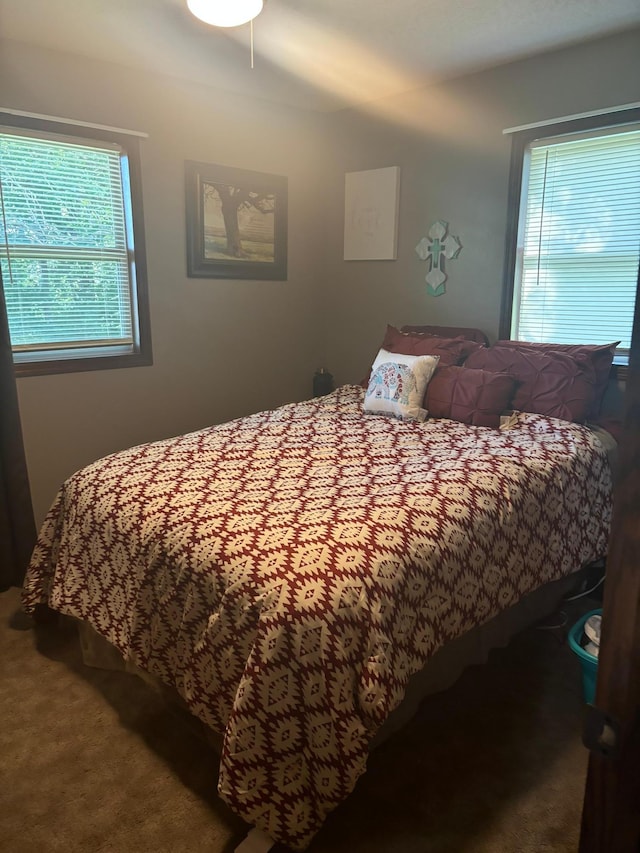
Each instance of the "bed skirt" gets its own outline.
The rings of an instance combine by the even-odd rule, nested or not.
[[[530,593],[514,605],[501,612],[484,624],[474,628],[437,651],[422,670],[410,679],[403,701],[390,715],[372,740],[371,748],[378,746],[406,724],[415,715],[422,700],[428,696],[446,689],[453,685],[467,667],[485,663],[492,649],[505,647],[516,634],[552,613],[566,595],[578,588],[586,572],[587,568],[547,584]],[[180,711],[190,723],[219,753],[222,745],[222,734],[209,729],[191,714],[186,704],[174,689],[170,688],[129,661],[123,659],[119,652],[87,623],[78,621],[78,626],[83,662],[87,666],[136,674],[161,695],[176,710]]]

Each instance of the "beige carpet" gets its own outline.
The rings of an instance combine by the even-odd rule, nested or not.
[[[217,764],[214,752],[198,737],[189,723],[166,708],[161,699],[135,676],[85,668],[81,663],[73,625],[35,629],[19,611],[18,589],[0,594],[0,849],[9,853],[93,853],[100,851],[119,853],[231,853],[247,829],[215,795]],[[580,741],[582,702],[579,665],[558,632],[530,630],[517,637],[507,649],[494,651],[487,666],[470,668],[453,688],[424,702],[416,719],[371,755],[368,768],[351,797],[330,816],[308,853],[573,853],[577,850],[587,754]],[[569,623],[598,603],[582,601],[569,607]]]

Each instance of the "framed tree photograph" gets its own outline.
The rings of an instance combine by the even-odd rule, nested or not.
[[[251,171],[226,166],[186,161],[187,270],[189,277],[259,280],[287,280],[287,177]]]

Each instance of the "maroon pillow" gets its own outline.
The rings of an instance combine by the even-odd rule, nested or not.
[[[565,353],[574,356],[583,355],[587,357],[592,364],[595,374],[595,383],[593,404],[585,417],[592,420],[598,417],[609,380],[611,367],[616,347],[619,345],[620,341],[604,345],[570,344],[560,344],[503,340],[499,340],[493,345],[497,347],[506,347],[539,352],[547,352],[552,351]]]
[[[572,421],[584,421],[593,404],[596,381],[593,365],[585,354],[571,355],[556,351],[540,352],[536,350],[493,346],[472,354],[466,364],[468,369],[481,369],[508,374],[517,380],[518,384],[513,400],[513,408],[520,411],[531,412]]]
[[[401,327],[401,331],[410,333],[430,335],[449,338],[455,338],[462,337],[466,340],[474,341],[480,343],[485,346],[489,346],[489,341],[484,332],[479,329],[468,327],[456,327],[433,325],[405,325]]]
[[[500,424],[500,415],[509,408],[517,384],[515,379],[507,374],[490,372],[485,370],[456,366],[450,366],[437,369],[429,383],[425,397],[425,407],[431,417],[446,418],[477,426],[498,428]]]
[[[439,367],[460,364],[473,352],[483,345],[462,337],[446,338],[419,333],[411,333],[403,332],[389,324],[381,347],[390,352],[412,355],[436,355],[440,357]]]

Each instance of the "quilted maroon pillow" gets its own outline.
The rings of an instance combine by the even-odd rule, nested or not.
[[[444,366],[460,364],[473,352],[482,346],[480,343],[468,340],[462,337],[448,338],[419,333],[411,333],[403,332],[389,324],[381,347],[390,352],[399,353],[410,355],[436,355],[440,357],[439,366]]]
[[[430,417],[447,418],[471,425],[498,428],[500,424],[500,415],[509,408],[517,384],[514,378],[505,373],[494,373],[481,369],[473,369],[457,366],[450,366],[437,369],[428,386],[424,404]]]
[[[620,341],[604,345],[591,345],[583,344],[579,345],[530,342],[507,340],[499,340],[493,345],[497,347],[507,347],[538,352],[547,352],[551,351],[562,352],[574,356],[583,355],[587,357],[592,364],[595,374],[594,401],[586,417],[592,420],[598,417],[609,380],[611,367],[616,347],[619,345]]]
[[[468,369],[481,369],[508,374],[517,380],[518,385],[512,403],[513,408],[520,411],[531,412],[572,421],[582,422],[593,406],[596,382],[595,372],[589,358],[583,354],[573,356],[566,353],[552,351],[540,352],[536,350],[496,346],[479,350],[470,356],[466,363]]]

